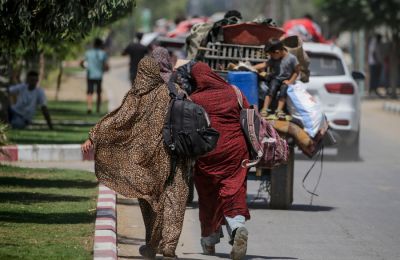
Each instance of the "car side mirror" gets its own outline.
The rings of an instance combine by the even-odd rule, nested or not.
[[[364,73],[363,73],[359,71],[353,71],[352,74],[352,78],[353,76],[354,80],[365,80],[365,76]]]

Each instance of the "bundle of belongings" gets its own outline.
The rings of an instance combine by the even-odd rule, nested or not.
[[[305,84],[298,82],[297,83],[288,87],[287,94],[287,109],[291,117],[290,121],[282,120],[268,120],[279,132],[288,134],[294,138],[297,145],[304,154],[311,158],[318,152],[324,142],[331,144],[336,143],[328,128],[328,122],[320,104],[317,99],[307,92]]]

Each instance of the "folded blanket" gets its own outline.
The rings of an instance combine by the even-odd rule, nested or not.
[[[311,138],[303,129],[293,122],[280,120],[268,120],[269,123],[279,132],[283,134],[287,134],[291,136],[295,139],[295,142],[305,155],[309,157],[313,157],[320,147],[320,143],[325,135],[328,129],[328,125],[326,121],[314,138]]]

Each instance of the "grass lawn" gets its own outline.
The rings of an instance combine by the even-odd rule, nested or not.
[[[92,259],[92,255],[97,187],[97,183],[94,175],[88,172],[72,170],[38,169],[29,169],[0,165],[0,259]]]
[[[86,103],[78,101],[49,101],[48,106],[54,127],[54,130],[49,130],[45,123],[41,111],[37,111],[34,122],[40,122],[40,124],[34,124],[25,129],[21,130],[11,129],[8,133],[8,137],[11,143],[20,144],[70,144],[81,143],[88,138],[88,132],[95,123],[104,115],[107,110],[107,103],[103,102],[101,110],[105,112],[100,114],[97,113],[87,114]],[[84,123],[82,124],[71,124],[71,121],[76,121]]]

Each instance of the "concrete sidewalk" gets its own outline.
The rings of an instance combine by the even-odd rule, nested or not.
[[[383,104],[383,110],[400,115],[400,100],[390,100],[388,101],[384,101]]]

